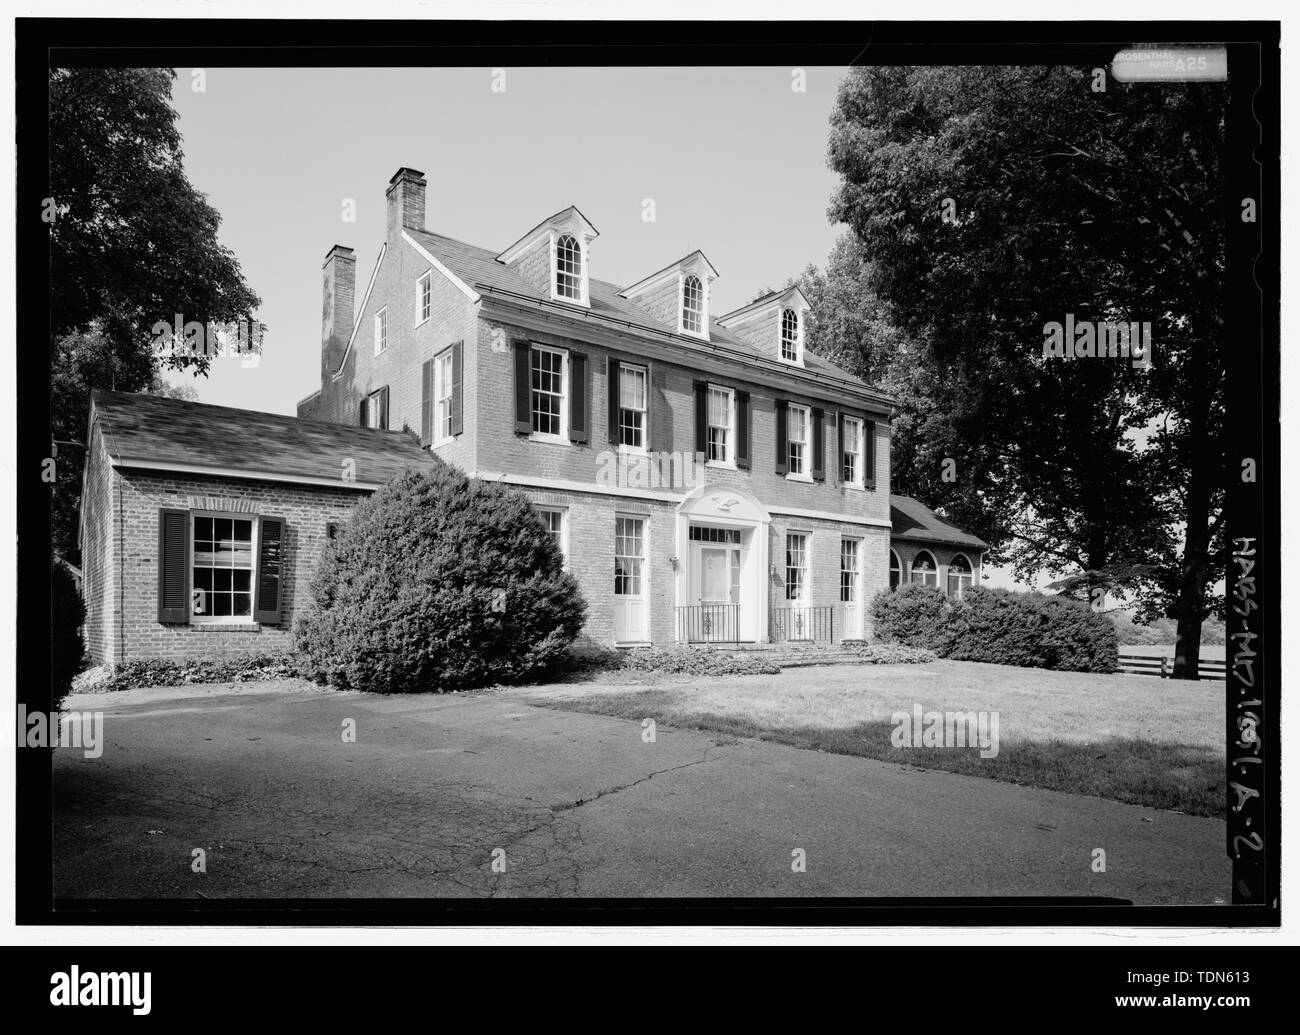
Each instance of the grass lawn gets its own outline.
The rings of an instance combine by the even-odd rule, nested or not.
[[[1141,676],[1055,672],[967,662],[939,661],[927,665],[814,667],[785,670],[780,676],[658,677],[644,683],[608,679],[522,688],[511,691],[534,705],[598,713],[774,741],[798,747],[849,754],[1207,816],[1224,815],[1224,703],[1221,683],[1162,680]],[[997,712],[999,725],[999,754],[986,759],[974,748],[895,747],[891,742],[894,712],[911,712],[917,703],[927,711]]]

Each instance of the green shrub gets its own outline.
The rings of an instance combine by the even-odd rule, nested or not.
[[[458,690],[536,678],[562,664],[585,619],[586,607],[573,576],[564,570],[561,552],[525,497],[492,483],[471,480],[441,462],[430,473],[407,472],[355,508],[345,530],[326,549],[312,582],[313,604],[294,626],[295,643],[310,674],[337,687],[384,693]]]
[[[85,650],[81,630],[85,620],[85,608],[73,577],[64,564],[55,561],[51,566],[51,682],[54,710],[60,709],[64,699],[71,690],[73,679],[85,664]]]
[[[627,651],[623,659],[623,668],[635,671],[710,676],[739,675],[778,675],[781,670],[779,666],[759,653],[727,652],[713,649],[675,645],[663,647],[635,648]]]
[[[845,641],[841,647],[855,655],[860,662],[872,664],[920,664],[933,662],[937,656],[933,650],[909,646],[899,643],[870,643]]]
[[[1115,624],[1106,616],[1092,611],[1086,604],[1063,597],[978,587],[967,592],[960,601],[950,602],[936,589],[912,585],[878,595],[871,607],[877,635],[885,642],[930,649],[940,656],[951,659],[1071,671],[1116,672],[1118,648]]]
[[[877,595],[870,606],[875,634],[881,641],[931,650],[942,655],[946,640],[950,607],[946,598],[938,589],[910,582],[893,591],[884,591]]]

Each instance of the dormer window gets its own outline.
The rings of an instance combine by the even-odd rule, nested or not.
[[[568,299],[581,302],[583,298],[582,251],[578,240],[570,234],[563,234],[557,239],[555,247],[555,290],[557,298]]]
[[[704,312],[704,290],[700,279],[693,274],[684,278],[682,286],[682,330],[688,333],[699,334],[703,332]]]
[[[795,363],[799,362],[799,319],[798,314],[793,308],[784,308],[781,315],[780,338],[780,356],[783,361]]]

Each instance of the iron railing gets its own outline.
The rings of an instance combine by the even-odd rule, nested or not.
[[[774,643],[791,642],[835,642],[835,606],[796,606],[770,609],[769,640]]]
[[[676,608],[677,622],[677,638],[679,642],[700,643],[739,642],[739,604],[732,603],[680,606]]]

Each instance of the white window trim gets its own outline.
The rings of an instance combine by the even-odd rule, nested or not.
[[[691,271],[680,271],[678,278],[678,323],[677,328],[679,333],[703,340],[709,340],[709,286],[707,278]],[[693,331],[688,329],[685,324],[685,280],[692,275],[699,282],[701,295],[701,326],[699,331]]]
[[[785,597],[785,604],[789,607],[809,607],[813,598],[812,585],[814,567],[813,562],[813,534],[808,529],[787,529],[783,557],[788,559],[789,540],[790,536],[801,536],[804,540],[804,564],[802,569],[805,575],[802,586],[803,595],[797,598]],[[785,579],[788,587],[789,573],[789,566],[786,562],[784,568]]]
[[[569,570],[569,513],[567,507],[555,505],[535,505],[534,509],[539,513],[552,513],[560,515],[560,546],[564,561],[564,569]]]
[[[442,422],[438,407],[443,397],[441,389],[446,388],[446,398],[451,399],[452,388],[451,384],[442,385],[442,364],[445,357],[448,361],[448,370],[447,379],[449,383],[455,373],[451,368],[453,351],[448,347],[434,357],[433,372],[433,446],[437,447],[452,441],[455,436],[451,434],[443,435],[441,431]]]
[[[930,586],[937,589],[944,589],[946,594],[946,583],[940,584],[941,571],[934,553],[929,550],[921,550],[914,555],[908,565],[908,584],[914,583],[914,576],[917,571],[916,562],[923,554],[929,557],[933,567],[920,569],[923,576],[934,575],[934,582],[923,581],[917,584]]]
[[[727,429],[727,442],[726,455],[723,460],[707,459],[708,455],[706,451],[706,467],[736,470],[736,427],[737,419],[734,389],[727,386],[709,383],[706,387],[706,450],[708,446],[707,437],[708,428],[712,426],[707,420],[708,408],[708,393],[714,391],[724,392],[728,397],[728,405],[729,423]]]
[[[561,370],[560,427],[557,435],[530,430],[529,441],[568,444],[569,416],[571,389],[571,364],[568,350],[531,341],[529,356],[529,411],[530,429],[533,415],[531,377],[533,351],[542,351],[558,355],[562,358]]]
[[[589,283],[588,250],[587,241],[584,235],[573,230],[551,231],[549,238],[549,258],[550,276],[549,293],[551,300],[566,304],[589,307]],[[578,244],[581,268],[579,282],[581,297],[576,299],[561,295],[557,289],[558,258],[557,253],[557,246],[559,238],[566,235],[572,237]]]
[[[804,336],[805,314],[796,306],[781,306],[777,311],[776,331],[777,341],[776,353],[779,361],[788,365],[804,367]],[[783,354],[782,344],[783,340],[783,319],[786,309],[794,312],[796,324],[796,355],[794,359],[787,359]]]
[[[189,512],[187,551],[187,604],[188,622],[192,625],[217,625],[250,626],[258,624],[255,618],[257,607],[258,546],[260,533],[260,516],[256,514],[200,510]],[[192,605],[194,590],[194,526],[196,518],[215,518],[251,521],[251,548],[252,564],[250,570],[250,613],[246,616],[218,616],[206,614],[198,615],[193,612]]]
[[[787,423],[787,469],[786,480],[811,483],[813,479],[811,471],[811,456],[815,437],[812,425],[812,414],[811,407],[795,403],[788,403],[786,417]],[[805,433],[807,437],[803,441],[804,449],[803,460],[804,472],[796,473],[789,469],[790,465],[789,445],[792,440],[789,436],[791,415],[795,411],[802,411],[804,415]]]
[[[649,367],[637,364],[620,363],[619,368],[620,373],[618,426],[620,430],[617,452],[635,455],[644,455],[648,454],[649,434],[649,416],[650,394]],[[621,443],[621,413],[622,409],[621,380],[623,369],[635,370],[640,372],[644,378],[645,398],[645,406],[643,410],[642,444],[640,447]]]
[[[379,404],[382,398],[382,388],[367,394],[367,428],[373,430],[388,430],[379,423],[380,415]]]
[[[958,576],[970,578],[970,589],[975,589],[977,577],[976,568],[966,553],[960,551],[953,554],[945,568],[943,589],[946,597],[948,594],[948,579],[954,576],[953,565],[957,558],[962,558],[968,566],[968,571],[954,573]],[[956,599],[961,599],[964,595],[964,591],[960,591]]]
[[[650,538],[650,516],[640,513],[631,513],[615,511],[615,551],[617,551],[617,524],[619,519],[637,521],[641,523],[641,545],[642,549],[641,562],[641,590],[639,594],[611,594],[616,600],[621,596],[629,596],[642,600],[647,608],[650,600],[650,565],[651,561]],[[621,556],[615,552],[615,557]],[[643,642],[641,641],[625,641],[629,642]]]
[[[841,598],[839,602],[842,605],[850,605],[860,607],[864,605],[865,574],[864,567],[865,541],[863,537],[850,535],[841,535],[840,578],[837,588]],[[857,562],[856,575],[857,599],[853,601],[843,601],[842,596],[842,576],[846,570],[843,566],[843,544],[849,542],[856,544],[856,556]]]
[[[858,461],[857,466],[857,478],[852,481],[843,483],[846,487],[858,490],[865,490],[866,483],[865,476],[865,470],[866,456],[865,421],[861,418],[846,415],[842,417],[847,431],[848,427],[855,424],[857,428],[856,435]],[[839,458],[841,478],[843,473],[843,454]]]
[[[383,306],[375,313],[373,326],[374,348],[374,355],[378,356],[387,351],[387,344],[386,325],[387,307]],[[381,324],[384,329],[381,335]]]
[[[414,326],[419,327],[430,319],[432,314],[432,271],[428,271],[416,279]],[[422,297],[425,285],[428,285],[430,297],[429,316],[423,315],[423,301]]]

